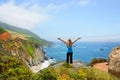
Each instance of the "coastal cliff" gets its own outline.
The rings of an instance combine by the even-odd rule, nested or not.
[[[11,25],[6,23],[0,22],[0,28],[3,28],[8,32],[13,35],[15,35],[12,37],[17,37],[18,35],[18,37],[23,39],[27,39],[31,41],[35,42],[39,44],[43,47],[46,46],[50,46],[52,42],[46,40],[41,38],[37,35],[30,31],[26,29],[21,28],[16,26]]]
[[[42,46],[38,43],[34,41],[29,40],[27,37],[21,34],[14,32],[10,32],[9,30],[9,32],[2,28],[0,30],[1,34],[0,35],[0,52],[4,53],[9,56],[12,56],[19,59],[28,67],[33,71],[31,68],[31,67],[41,65],[41,63],[48,59],[45,53],[42,48]]]

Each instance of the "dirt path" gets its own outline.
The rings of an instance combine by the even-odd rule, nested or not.
[[[108,72],[108,67],[107,62],[103,62],[105,63],[96,63],[93,67],[103,71]]]

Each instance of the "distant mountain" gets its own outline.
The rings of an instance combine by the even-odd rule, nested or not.
[[[43,46],[48,46],[49,45],[48,41],[45,40],[41,38],[37,35],[30,31],[25,29],[14,26],[1,22],[0,23],[0,27],[1,27],[9,31],[11,31],[22,34],[29,36],[27,38],[30,40],[40,44]]]

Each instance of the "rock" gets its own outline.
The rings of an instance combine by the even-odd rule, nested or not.
[[[101,48],[100,51],[103,51],[105,49]]]
[[[50,57],[50,59],[53,59],[53,57]]]
[[[109,62],[108,71],[112,74],[116,76],[120,77],[120,46],[119,46],[115,48],[111,51],[109,58]]]
[[[11,35],[7,32],[3,32],[5,33],[0,34],[0,40],[5,40],[10,39]]]

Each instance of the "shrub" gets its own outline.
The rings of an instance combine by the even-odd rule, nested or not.
[[[59,76],[58,76],[57,80],[74,80],[74,78],[72,78],[67,74],[63,74]]]
[[[71,77],[76,80],[80,78],[79,77],[78,73],[74,72],[71,72],[69,73],[70,77]]]
[[[52,72],[52,70],[48,68],[49,69],[44,69],[44,70],[40,72],[40,80],[57,80],[57,79],[56,75]]]
[[[86,70],[87,76],[87,80],[119,80],[119,79],[112,75],[106,72],[98,70],[98,69],[93,68],[89,68],[87,69]]]
[[[30,54],[33,59],[34,57],[34,50],[35,52],[34,42],[32,45],[28,40],[25,44],[25,47],[27,51],[29,54],[29,56]]]
[[[6,33],[5,29],[4,29],[0,27],[0,34],[4,33],[5,31]]]
[[[33,73],[18,59],[14,57],[10,56],[7,56],[5,52],[4,54],[0,52],[0,55],[2,55],[0,58],[0,80],[29,80],[33,77]]]
[[[81,69],[80,68],[78,72],[79,78],[84,79],[87,77],[87,74],[85,73],[86,72]]]
[[[103,58],[94,58],[90,63],[91,67],[92,66],[97,63],[107,62],[107,60]]]
[[[65,62],[61,65],[67,68],[73,68],[73,65]]]

